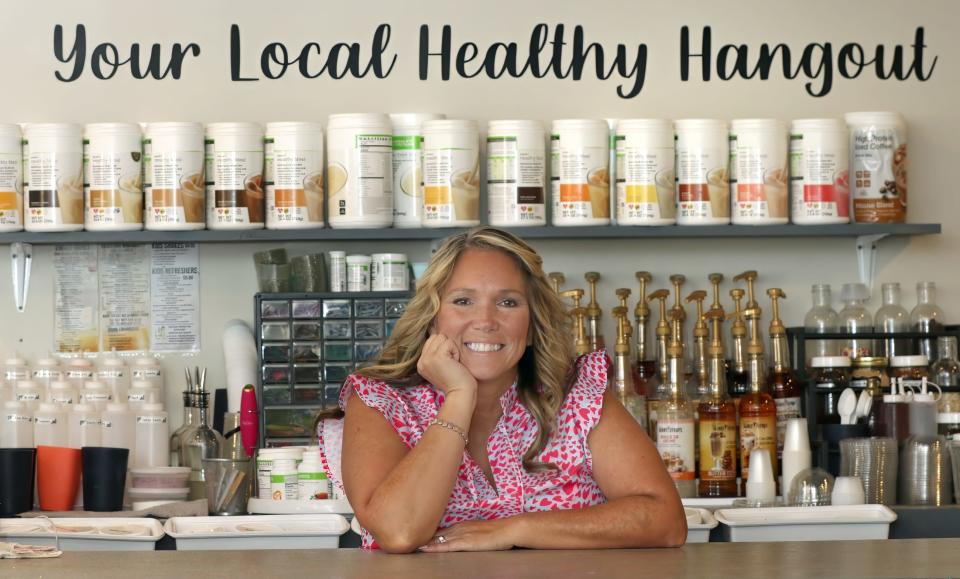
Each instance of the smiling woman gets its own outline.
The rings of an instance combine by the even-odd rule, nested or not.
[[[449,238],[435,255],[377,364],[349,377],[339,400],[346,418],[323,420],[317,429],[329,477],[344,490],[363,529],[363,546],[396,552],[510,549],[514,548],[596,548],[674,546],[684,543],[686,528],[680,499],[651,441],[615,398],[606,394],[607,364],[603,351],[573,359],[569,315],[544,275],[541,258],[523,241],[498,229],[483,227]]]

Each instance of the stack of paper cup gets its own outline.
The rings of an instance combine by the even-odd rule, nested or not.
[[[758,501],[772,501],[776,499],[776,481],[773,472],[771,458],[768,449],[755,448],[751,452],[749,459],[750,468],[746,485],[746,497],[751,500]]]
[[[784,442],[782,454],[782,483],[781,487],[786,495],[796,474],[811,467],[811,451],[806,418],[790,418],[787,423],[784,436]]]

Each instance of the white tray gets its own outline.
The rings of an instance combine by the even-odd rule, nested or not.
[[[733,542],[864,540],[888,538],[890,524],[898,517],[892,510],[883,505],[853,505],[847,506],[797,507],[730,509],[717,510],[714,515],[722,526],[724,537]]]
[[[699,523],[690,523],[688,520],[688,531],[686,543],[704,543],[709,542],[709,537],[711,530],[717,527],[718,522],[710,510],[704,508],[690,509],[688,507],[687,511],[696,511],[699,516]]]
[[[310,549],[323,548],[334,549],[339,546],[339,537],[350,528],[344,516],[332,514],[301,515],[236,516],[204,517],[175,517],[167,520],[163,530],[177,540],[177,550],[241,550],[264,549]]]
[[[283,500],[279,501],[267,499],[249,498],[247,511],[252,514],[353,514],[353,510],[349,502],[344,499],[318,500]]]
[[[154,551],[156,542],[165,534],[159,520],[148,518],[115,518],[42,518],[0,519],[0,539],[7,541],[35,545],[56,545],[59,535],[59,549],[63,551]],[[139,534],[110,534],[109,529],[122,526],[139,528]],[[61,531],[55,534],[53,525],[83,530],[79,532]]]
[[[732,497],[728,498],[685,498],[681,499],[684,507],[706,509],[712,511],[724,508],[728,509],[732,507],[736,497]]]

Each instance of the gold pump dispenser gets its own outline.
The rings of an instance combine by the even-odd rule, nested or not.
[[[551,282],[556,293],[559,294],[561,293],[561,287],[565,281],[565,277],[563,273],[559,272],[551,272],[547,275]]]
[[[741,397],[739,402],[741,478],[748,481],[749,471],[749,454],[753,448],[767,449],[772,463],[774,476],[778,475],[776,405],[772,397],[766,391],[764,353],[763,344],[759,335],[759,321],[762,313],[759,307],[745,309],[741,314],[746,317],[750,335],[747,350],[749,383],[749,391]]]
[[[643,271],[637,271],[635,276],[639,284],[639,297],[634,312],[636,327],[635,335],[636,341],[636,358],[637,363],[644,363],[647,359],[647,326],[651,312],[650,310],[646,292],[647,286],[652,280],[652,276],[649,272]]]
[[[745,294],[744,290],[740,288],[730,289],[730,295],[735,304],[735,310],[729,316],[734,320],[731,325],[732,353],[732,358],[729,364],[727,381],[729,395],[736,400],[749,390],[749,378],[747,370],[746,353],[746,343],[747,329],[743,315],[742,300]]]
[[[614,348],[614,369],[612,386],[615,394],[626,409],[644,429],[648,429],[646,399],[642,394],[637,391],[633,382],[633,374],[630,353],[630,336],[632,329],[627,317],[630,309],[625,305],[614,307],[612,312],[617,322],[617,336]],[[624,302],[630,293],[630,289],[618,289],[617,293]]]
[[[696,306],[696,319],[693,329],[693,380],[697,401],[706,395],[708,379],[707,374],[707,341],[709,337],[709,329],[705,320],[703,310],[703,303],[708,294],[703,290],[698,290],[691,293],[686,299],[686,303],[694,302]]]
[[[601,350],[605,347],[604,339],[602,335],[601,322],[602,311],[597,300],[597,284],[600,278],[600,273],[591,271],[585,274],[585,279],[589,286],[590,299],[586,307],[587,325],[587,335],[591,351]]]
[[[561,296],[571,298],[574,303],[574,307],[570,312],[573,317],[574,315],[576,332],[574,342],[576,355],[580,356],[590,352],[589,345],[586,335],[585,328],[585,320],[586,310],[581,306],[581,302],[584,292],[582,289],[573,289],[561,292]]]
[[[755,270],[748,270],[734,277],[733,281],[745,281],[747,286],[747,301],[744,308],[748,310],[753,309],[760,311],[760,307],[755,297],[755,284],[758,274]],[[761,317],[759,313],[753,317],[747,316],[748,334],[752,336],[755,330],[758,337],[762,335],[759,326]]]

